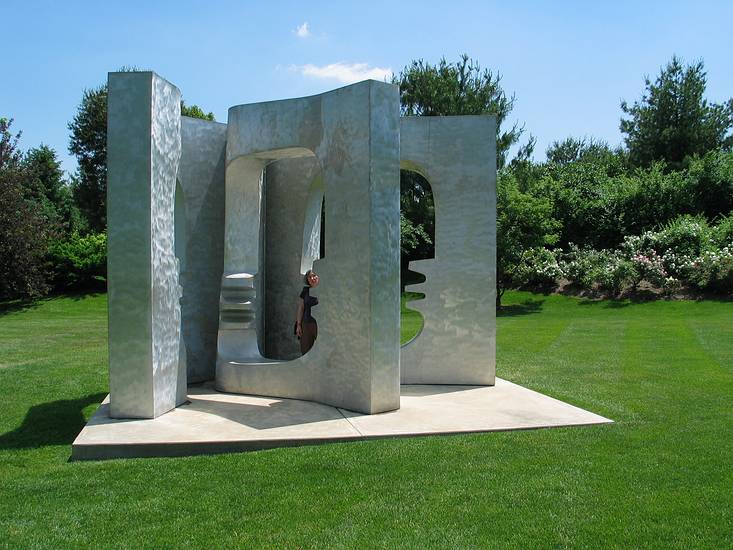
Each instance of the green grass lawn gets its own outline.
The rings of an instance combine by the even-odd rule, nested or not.
[[[401,343],[404,344],[408,342],[417,335],[422,327],[423,322],[421,314],[414,310],[406,308],[408,301],[418,300],[424,298],[424,294],[411,292],[404,292],[401,297],[401,322],[400,326],[401,332]]]
[[[513,292],[504,297],[508,306],[498,320],[498,374],[503,377],[616,420],[613,425],[439,437],[380,440],[191,458],[68,463],[71,442],[107,391],[105,296],[50,299],[30,309],[0,312],[0,547],[322,547],[565,547],[732,547],[733,539],[733,302],[593,302],[573,298]]]

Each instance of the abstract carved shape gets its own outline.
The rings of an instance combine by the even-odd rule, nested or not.
[[[495,381],[495,295],[496,215],[495,118],[486,116],[461,116],[457,117],[406,117],[401,119],[401,168],[418,172],[430,183],[433,194],[435,213],[435,258],[410,262],[410,269],[426,276],[425,282],[409,286],[406,290],[425,293],[425,299],[412,302],[407,306],[420,312],[425,320],[422,331],[401,349],[401,380],[403,384],[448,384],[493,385]]]
[[[135,418],[156,417],[186,400],[186,382],[215,379],[218,390],[311,400],[370,414],[399,408],[400,380],[407,383],[494,384],[495,361],[495,119],[491,117],[432,117],[399,119],[398,87],[370,80],[316,96],[231,107],[227,125],[180,116],[180,90],[152,72],[110,73],[108,104],[108,278],[111,416]],[[435,204],[435,258],[412,263],[427,280],[411,288],[426,292],[426,300],[410,305],[423,313],[425,324],[419,336],[399,350],[399,168],[420,172],[431,183]],[[291,329],[302,273],[312,266],[321,276],[318,308],[319,338],[309,353],[300,357]],[[321,211],[325,196],[326,236],[321,234]],[[325,236],[326,257],[320,258],[320,245]]]
[[[399,409],[399,134],[398,91],[395,86],[370,80],[315,97],[232,107],[229,112],[227,152],[225,246],[216,383],[220,390],[314,400],[366,413]],[[307,355],[284,363],[262,357],[263,314],[261,266],[262,200],[265,168],[269,162],[314,155],[320,165],[326,194],[327,242],[328,257],[315,261],[315,268],[321,275],[318,341]]]

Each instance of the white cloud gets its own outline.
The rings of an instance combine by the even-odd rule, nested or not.
[[[368,79],[381,80],[389,79],[392,74],[391,68],[371,67],[366,63],[355,63],[351,64],[339,62],[323,66],[318,66],[311,64],[296,66],[291,67],[304,76],[323,79],[335,80],[341,83],[348,84]]]
[[[312,36],[309,26],[308,22],[305,22],[300,25],[299,24],[294,32],[298,37],[303,38],[307,38]]]

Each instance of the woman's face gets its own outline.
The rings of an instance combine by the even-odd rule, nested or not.
[[[308,283],[310,287],[315,287],[319,284],[320,280],[318,276],[315,272],[311,272],[308,276]]]

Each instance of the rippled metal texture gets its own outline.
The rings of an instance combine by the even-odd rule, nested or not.
[[[215,378],[219,390],[308,399],[370,414],[399,408],[399,383],[450,384],[494,384],[495,363],[495,200],[496,186],[494,117],[432,117],[399,119],[398,89],[386,83],[367,81],[313,97],[232,107],[228,125],[180,117],[180,91],[153,73],[110,73],[108,113],[109,330],[111,415],[117,418],[155,417],[185,401],[187,373],[191,382]],[[432,186],[436,216],[436,259],[413,262],[411,268],[427,276],[426,282],[409,288],[426,294],[426,299],[409,305],[423,314],[425,325],[418,337],[399,350],[399,164],[422,173]],[[311,266],[321,275],[318,306],[319,338],[308,355],[301,357],[291,331],[304,271]],[[325,257],[318,259],[320,202],[325,190]]]
[[[180,276],[183,293],[181,302],[182,330],[189,383],[210,380],[215,377],[216,352],[219,310],[220,281],[223,270],[225,163],[227,125],[220,123],[181,116],[181,137],[182,151],[178,178],[183,195],[180,212],[176,210],[176,223],[183,223],[182,263]]]
[[[225,391],[309,399],[369,414],[399,408],[399,103],[397,86],[373,81],[367,81],[314,97],[232,107],[229,112],[226,185],[225,255],[222,283],[216,387]],[[326,196],[326,257],[315,262],[314,268],[321,276],[318,311],[319,337],[309,354],[289,362],[275,362],[262,358],[258,336],[263,324],[262,289],[261,225],[263,170],[269,161],[314,155],[321,166]],[[302,226],[292,229],[302,235]]]
[[[181,151],[180,130],[180,91],[171,84],[151,72],[110,73],[108,83],[108,239],[109,354],[111,416],[119,418],[156,417],[183,402],[186,397],[185,367],[179,367],[180,339],[180,303],[181,289],[178,279],[178,266],[174,251],[174,207],[176,176]]]
[[[306,211],[312,194],[322,187],[319,162],[314,157],[277,160],[266,167],[265,229],[265,343],[264,354],[270,358],[291,360],[300,357],[299,342],[293,334],[293,328],[299,295],[304,285],[303,276],[304,268],[310,268],[318,255],[320,237],[320,220],[310,219]],[[317,306],[312,313],[317,319],[319,314]],[[318,203],[318,218],[320,218],[320,203]],[[318,290],[313,294],[318,296]]]
[[[426,178],[432,189],[435,208],[435,258],[410,262],[410,269],[426,276],[426,282],[406,287],[410,291],[426,293],[425,299],[408,303],[408,308],[420,311],[424,320],[422,331],[401,349],[401,382],[407,384],[461,384],[494,385],[495,378],[496,221],[496,171],[495,118],[491,116],[461,116],[457,117],[406,117],[401,120],[401,154],[402,168],[417,171]]]

